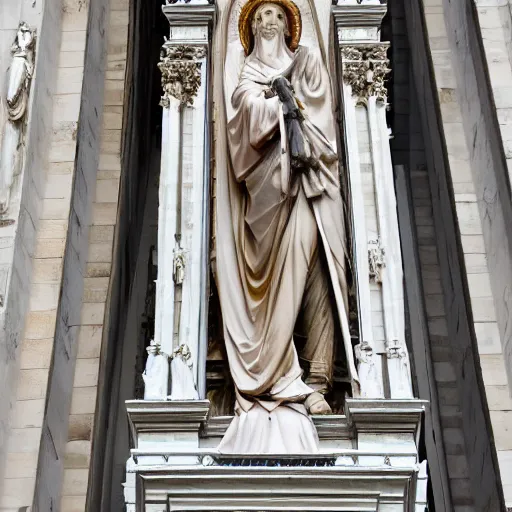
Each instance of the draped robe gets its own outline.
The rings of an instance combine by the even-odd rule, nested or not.
[[[348,367],[352,380],[357,382],[348,326],[347,293],[345,261],[345,232],[342,200],[340,196],[334,125],[329,79],[322,58],[305,47],[298,47],[287,70],[277,70],[265,64],[253,54],[246,58],[237,87],[229,100],[227,134],[231,168],[226,175],[219,173],[217,208],[217,281],[223,317],[226,347],[231,372],[237,392],[237,408],[247,412],[257,402],[270,412],[280,404],[302,402],[313,390],[301,380],[302,372],[293,338],[294,329],[303,299],[308,273],[319,245],[323,247],[328,277],[335,298],[333,306],[336,310],[340,321]],[[304,110],[304,131],[309,141],[312,154],[321,164],[318,172],[295,175],[290,166],[283,116],[278,96],[268,97],[270,79],[279,74],[288,78]]]

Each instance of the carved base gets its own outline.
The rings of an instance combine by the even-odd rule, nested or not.
[[[208,401],[153,402],[131,401],[127,404],[135,445],[128,462],[125,489],[127,511],[164,512],[169,510],[256,511],[298,510],[323,511],[334,510],[388,512],[423,510],[426,499],[426,464],[419,462],[417,442],[421,420],[426,402],[418,400],[378,400],[348,399],[346,405],[346,415],[329,415],[312,418],[320,441],[318,454],[284,453],[245,455],[219,454],[219,444],[233,418],[229,417],[208,418]]]

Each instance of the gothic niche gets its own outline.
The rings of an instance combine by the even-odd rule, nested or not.
[[[229,165],[215,165],[214,285],[210,300],[209,346],[207,367],[208,391],[213,413],[230,414],[234,405],[236,416],[219,450],[248,452],[243,443],[250,439],[243,427],[245,417],[252,418],[252,428],[270,414],[283,422],[293,422],[302,433],[311,431],[309,414],[340,413],[346,394],[358,389],[359,383],[354,359],[349,318],[350,284],[348,242],[344,203],[340,189],[340,173],[331,82],[320,48],[321,42],[312,26],[305,32],[316,36],[301,42],[303,19],[312,20],[311,15],[304,16],[300,9],[311,10],[307,1],[299,5],[289,0],[235,2],[231,12],[224,77],[226,134],[216,133],[225,139]],[[304,445],[290,447],[291,451],[314,451],[315,438],[306,435]],[[251,451],[267,453],[271,446],[253,446]]]

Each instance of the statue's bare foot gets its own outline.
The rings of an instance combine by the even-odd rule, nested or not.
[[[305,402],[305,406],[307,409],[310,415],[320,415],[333,413],[329,405],[322,394],[318,392],[315,392],[308,396]]]

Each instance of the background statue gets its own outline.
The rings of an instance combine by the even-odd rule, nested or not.
[[[7,120],[2,141],[0,156],[0,214],[6,214],[9,206],[12,185],[14,178],[21,171],[24,124],[25,116],[27,109],[30,87],[34,69],[34,59],[35,31],[22,21],[19,26],[16,38],[11,49],[13,56],[12,62],[8,72],[6,102],[7,106]]]
[[[291,0],[250,0],[241,8],[238,33],[246,55],[239,77],[231,65],[226,65],[225,87],[227,120],[227,144],[230,155],[230,167],[224,175],[218,170],[219,191],[217,206],[217,279],[224,324],[226,348],[237,397],[236,416],[219,449],[226,452],[311,452],[316,450],[316,433],[308,414],[326,414],[331,410],[324,397],[332,382],[334,341],[340,325],[351,379],[357,384],[348,324],[344,211],[339,188],[338,163],[330,81],[320,53],[299,45],[301,34],[301,13]],[[306,339],[304,346],[297,347],[293,337],[298,330]],[[228,201],[222,197],[223,179],[228,183]],[[286,432],[285,439],[278,432]]]

